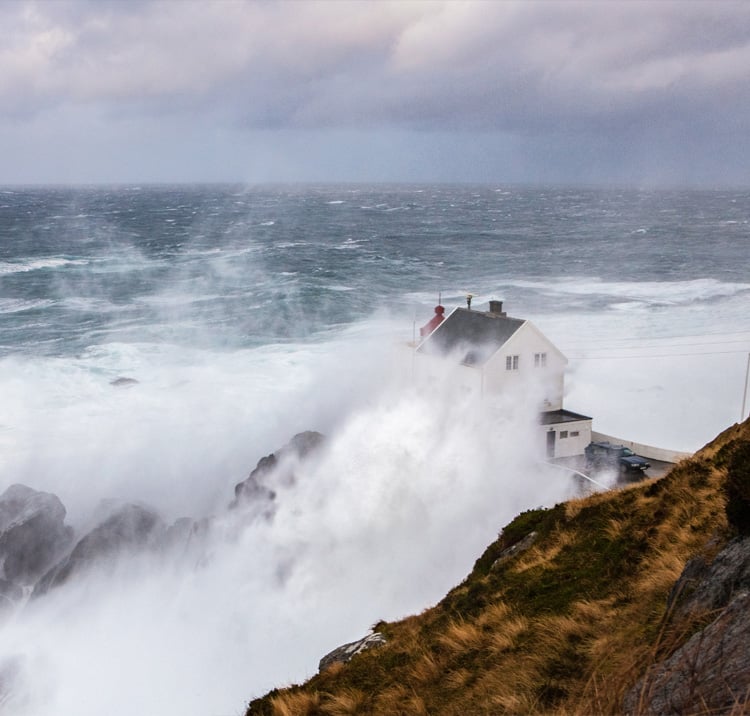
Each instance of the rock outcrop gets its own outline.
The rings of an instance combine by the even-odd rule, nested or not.
[[[118,509],[99,525],[78,541],[69,556],[48,571],[36,585],[32,596],[36,597],[68,581],[70,577],[89,568],[94,564],[106,560],[110,563],[125,553],[143,552],[148,549],[155,549],[163,545],[167,529],[165,524],[155,511],[140,505],[128,504]]]
[[[537,532],[532,531],[521,540],[501,552],[492,564],[490,568],[491,572],[499,568],[508,561],[519,554],[529,549],[534,543],[537,537]]]
[[[293,469],[294,460],[304,459],[313,453],[324,441],[324,435],[314,431],[307,431],[295,435],[286,445],[279,450],[260,459],[255,468],[246,479],[235,486],[235,496],[229,507],[234,508],[248,501],[261,501],[270,502],[276,499],[276,491],[270,487],[266,483],[272,475],[278,484],[293,484],[296,478]]]
[[[31,584],[53,564],[69,547],[73,538],[73,530],[64,524],[66,510],[59,498],[52,494],[37,491],[19,483],[9,487],[0,497],[0,562],[2,566],[1,577],[10,582],[23,585]],[[7,595],[8,591],[3,589],[3,594]]]
[[[73,529],[65,524],[66,508],[57,496],[17,484],[8,488],[0,497],[0,613],[22,601],[32,587],[31,598],[38,597],[78,576],[98,563],[111,568],[124,556],[149,552],[173,555],[188,553],[197,560],[204,558],[201,550],[214,522],[213,518],[196,519],[185,517],[168,526],[154,510],[143,505],[129,504],[113,507],[105,502],[106,517],[75,543]],[[260,515],[271,515],[276,493],[272,486],[291,485],[296,481],[295,468],[321,445],[324,439],[320,433],[309,431],[295,435],[284,447],[261,459],[246,480],[237,484],[231,507],[242,505],[253,509],[239,515],[238,525]],[[129,385],[137,382],[128,378],[118,378],[113,385]]]
[[[689,624],[698,620],[710,619],[710,623],[698,631],[666,660],[653,666],[642,680],[626,694],[624,712],[668,716],[689,713],[745,713],[744,709],[750,704],[750,633],[750,538],[734,539],[709,563],[699,557],[689,561],[669,596],[668,611],[674,624]]]
[[[386,638],[380,632],[375,632],[359,640],[343,645],[335,649],[323,657],[318,664],[320,673],[335,663],[347,663],[356,655],[366,650],[386,644]]]

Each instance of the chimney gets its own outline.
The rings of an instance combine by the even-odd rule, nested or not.
[[[489,300],[489,312],[490,314],[502,317],[506,317],[507,313],[502,310],[503,302],[496,300]]]

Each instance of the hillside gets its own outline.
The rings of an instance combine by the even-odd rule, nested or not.
[[[730,427],[688,461],[681,462],[664,478],[522,514],[510,523],[480,557],[468,577],[433,608],[398,622],[375,624],[374,629],[385,636],[387,644],[358,654],[348,664],[336,663],[302,685],[275,691],[248,704],[247,716],[275,716],[361,714],[565,714],[652,713],[748,713],[748,669],[743,665],[739,678],[744,690],[724,678],[730,693],[709,695],[692,686],[703,678],[695,664],[695,639],[708,639],[739,586],[750,587],[750,540],[733,540],[747,515],[750,423]],[[738,543],[745,561],[719,590],[721,598],[687,605],[692,593],[701,594],[702,584],[720,579],[711,564],[726,562],[722,549]],[[734,500],[739,505],[731,524],[727,523],[726,496],[727,473],[746,481]],[[679,705],[670,704],[669,676],[675,672],[686,691]],[[738,627],[746,644],[748,609],[742,609]],[[694,654],[688,678],[679,662]],[[672,591],[689,559],[690,565],[676,590]],[[666,706],[659,706],[654,695],[658,689]],[[671,656],[669,670],[658,666]],[[653,676],[635,686],[647,672]]]

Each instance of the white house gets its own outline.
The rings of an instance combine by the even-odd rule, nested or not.
[[[443,320],[443,306],[436,307],[435,316],[422,330],[423,340],[416,348],[416,355],[435,358],[453,357],[462,368],[458,380],[481,391],[482,395],[498,394],[520,388],[524,384],[533,384],[541,389],[540,418],[542,448],[547,456],[557,458],[581,455],[591,440],[592,418],[563,410],[564,376],[567,359],[543,333],[528,320],[509,317],[502,309],[502,301],[490,301],[489,311],[480,311],[457,307]]]

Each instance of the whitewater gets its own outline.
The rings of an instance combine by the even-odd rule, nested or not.
[[[539,464],[531,435],[534,407],[515,396],[489,401],[451,391],[450,368],[436,385],[419,381],[408,345],[439,299],[449,311],[474,293],[473,308],[501,298],[509,315],[531,319],[569,358],[564,407],[594,417],[594,430],[675,450],[694,451],[740,417],[750,335],[747,315],[750,296],[750,191],[658,191],[427,185],[423,186],[213,186],[5,188],[0,197],[0,491],[19,483],[59,496],[78,538],[118,504],[150,505],[169,523],[185,516],[212,524],[199,548],[167,561],[135,554],[111,572],[96,571],[0,615],[0,704],[8,714],[241,714],[249,698],[313,674],[319,658],[337,645],[361,637],[380,619],[395,619],[426,608],[459,582],[499,529],[520,511],[570,498],[581,486]],[[296,481],[279,483],[273,518],[227,510],[235,489],[257,462],[306,429],[327,435],[323,451],[295,467]]]

